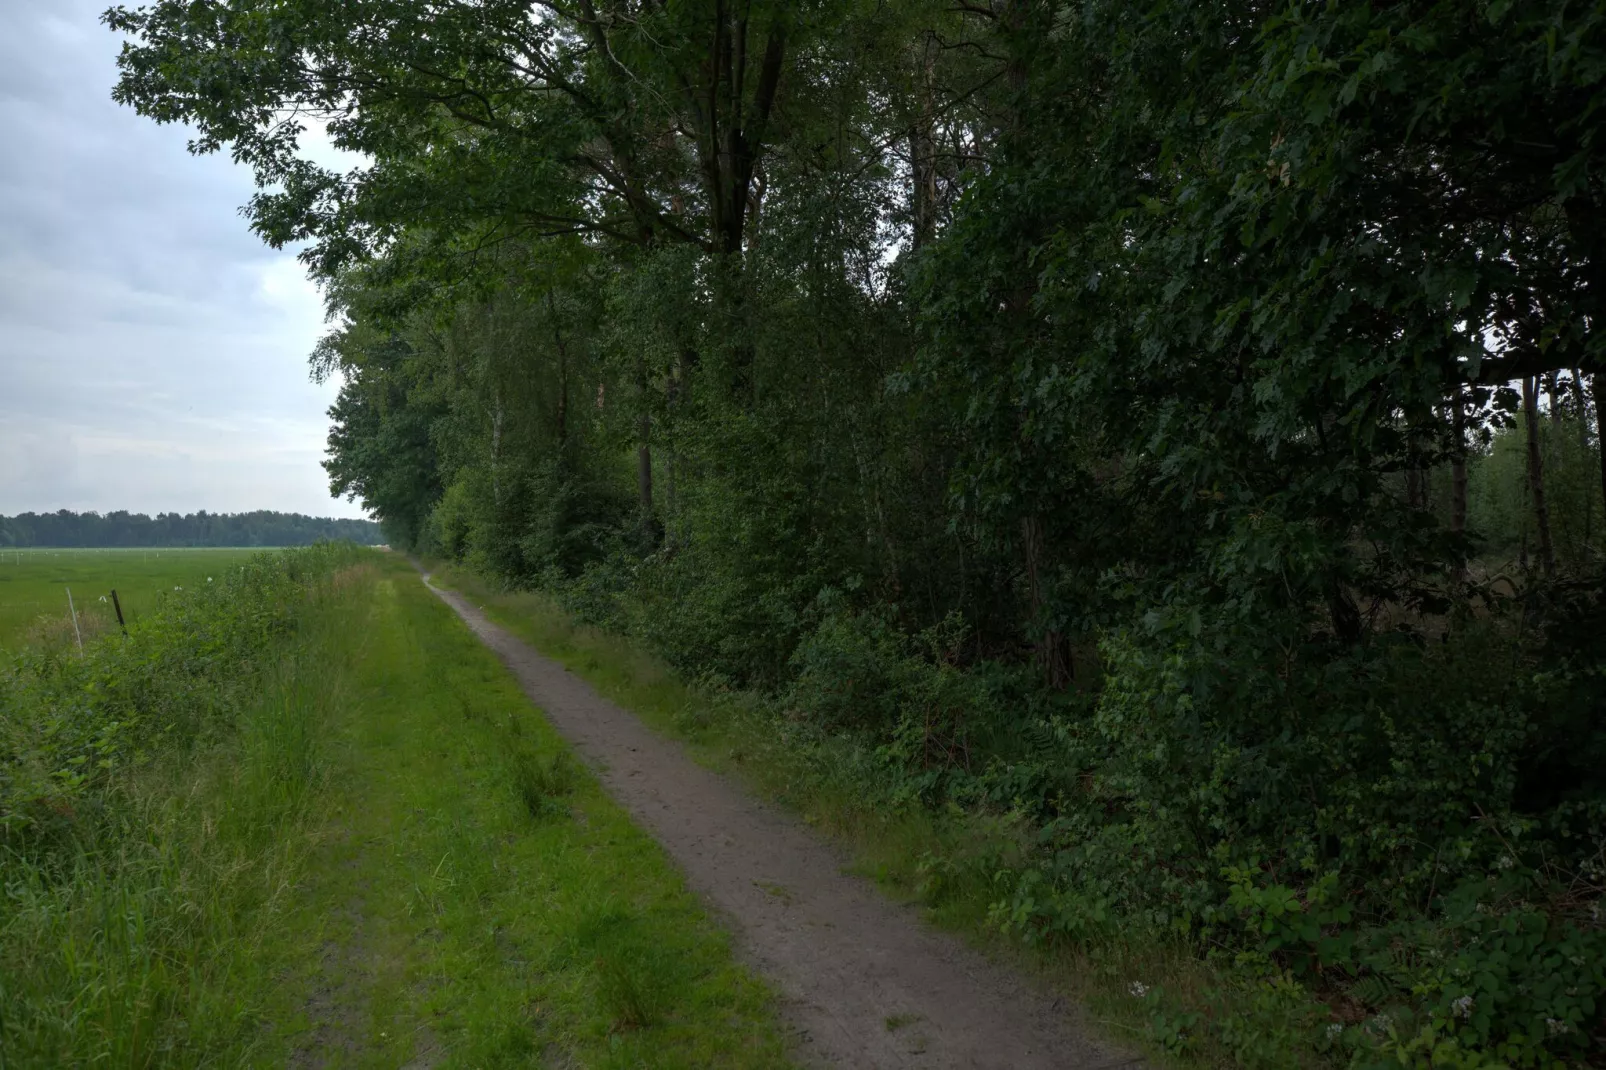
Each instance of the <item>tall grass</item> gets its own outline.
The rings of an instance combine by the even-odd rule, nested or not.
[[[0,766],[0,1057],[8,1068],[78,1065],[191,1066],[248,1058],[262,1035],[253,995],[270,989],[273,964],[256,953],[297,873],[307,840],[294,834],[314,811],[324,776],[322,726],[342,699],[363,605],[338,597],[357,558],[355,549],[321,548],[259,558],[228,584],[171,603],[128,638],[109,636],[89,645],[84,655],[25,655],[0,671],[0,702],[5,702]]]

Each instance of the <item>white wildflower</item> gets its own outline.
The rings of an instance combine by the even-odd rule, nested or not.
[[[1140,981],[1133,981],[1128,988],[1132,996],[1139,998],[1144,997],[1148,991],[1148,987]]]
[[[1495,862],[1496,867],[1501,870],[1507,870],[1513,867],[1515,863],[1511,856],[1503,853]]]
[[[1471,1013],[1474,1001],[1472,995],[1464,995],[1452,1001],[1451,1007],[1454,1016],[1460,1018],[1469,1018]]]
[[[1549,1035],[1553,1037],[1567,1034],[1571,1032],[1572,1028],[1571,1024],[1563,1020],[1546,1017],[1546,1024]]]
[[[1344,1030],[1343,1024],[1334,1022],[1328,1025],[1326,1029],[1327,1037],[1331,1040],[1335,1040],[1341,1036]]]

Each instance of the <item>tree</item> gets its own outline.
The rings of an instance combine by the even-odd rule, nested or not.
[[[1105,889],[1097,915],[1166,926],[1304,978],[1323,954],[1241,922],[1261,894],[1339,913],[1321,940],[1356,950],[1320,964],[1322,980],[1380,1008],[1397,999],[1502,1059],[1573,1062],[1591,1041],[1533,1024],[1575,1012],[1516,982],[1474,1023],[1447,1011],[1443,949],[1478,957],[1491,873],[1509,873],[1549,950],[1583,931],[1576,883],[1605,833],[1601,560],[1591,543],[1596,432],[1558,401],[1559,377],[1601,383],[1604,13],[1564,3],[1130,4],[1085,0],[728,3],[171,0],[109,19],[133,35],[118,93],[152,116],[197,124],[199,150],[231,147],[266,183],[251,219],[272,242],[303,241],[340,321],[313,363],[346,376],[330,446],[334,485],[369,502],[400,542],[444,553],[511,585],[540,586],[585,620],[631,633],[683,670],[768,693],[796,717],[788,730],[862,747],[909,798],[1018,811],[1041,832],[1021,894],[999,912],[1050,933],[1087,932],[1086,889]],[[327,175],[295,155],[302,114],[370,161],[351,176]],[[1544,518],[1537,575],[1504,567],[1530,516],[1525,494]],[[1582,972],[1542,991],[1606,992]]]

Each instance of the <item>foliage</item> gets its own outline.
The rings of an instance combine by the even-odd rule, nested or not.
[[[330,519],[265,511],[235,514],[209,514],[204,511],[191,515],[163,513],[153,517],[118,510],[104,515],[91,512],[82,514],[62,510],[45,514],[23,513],[13,517],[0,517],[0,548],[49,547],[279,547],[308,545],[319,540],[350,541],[369,546],[380,542],[378,525],[368,520]]]
[[[35,650],[9,660],[0,672],[0,870],[6,892],[0,911],[0,1049],[10,1066],[96,1063],[201,1065],[207,1053],[248,1051],[259,1031],[239,982],[269,968],[249,956],[296,861],[284,834],[306,820],[323,774],[315,742],[318,721],[337,700],[342,667],[326,640],[350,633],[352,622],[337,598],[359,554],[349,542],[259,556],[218,583],[175,595],[131,628],[77,648]]]
[[[125,636],[109,635],[77,652],[31,655],[0,673],[0,816],[0,1061],[9,1066],[285,1064],[358,1049],[390,1065],[446,1057],[485,1065],[563,1059],[594,1065],[785,1066],[769,994],[742,968],[659,849],[606,797],[485,647],[419,582],[408,563],[341,546],[256,559],[241,580],[172,599]],[[102,718],[102,735],[80,731],[91,717]],[[75,763],[86,739],[94,759]],[[29,768],[63,774],[29,780]]]
[[[1601,434],[1602,172],[1606,14],[1569,3],[1121,4],[1097,0],[777,4],[546,4],[428,4],[172,0],[107,16],[131,37],[117,96],[159,120],[195,123],[203,152],[229,146],[263,180],[252,223],[272,242],[304,239],[339,323],[314,356],[316,373],[344,376],[328,462],[335,489],[363,498],[399,543],[468,563],[505,586],[544,588],[582,618],[645,640],[683,673],[772,697],[793,744],[858,753],[890,806],[953,805],[1029,827],[1030,848],[1000,867],[994,922],[1022,939],[1079,948],[1141,932],[1183,943],[1265,996],[1251,1013],[1156,1004],[1157,1044],[1251,1050],[1249,1013],[1303,1038],[1307,1052],[1396,1065],[1597,1061],[1602,1049],[1601,896],[1606,835]],[[316,115],[366,166],[334,176],[300,157],[287,113]]]
[[[354,559],[352,544],[328,544],[273,555],[263,554],[221,575],[218,582],[172,593],[159,609],[145,614],[126,634],[110,634],[79,653],[72,647],[29,649],[13,655],[0,676],[0,697],[7,711],[0,739],[0,828],[6,848],[26,856],[33,850],[49,850],[62,820],[84,801],[92,806],[114,774],[145,762],[155,752],[188,749],[233,730],[233,720],[259,682],[252,674],[265,651],[294,629],[296,601],[311,581]]]

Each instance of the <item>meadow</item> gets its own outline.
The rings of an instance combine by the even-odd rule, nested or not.
[[[218,579],[224,569],[238,569],[261,549],[167,548],[126,549],[0,549],[0,648],[12,648],[71,636],[67,592],[69,588],[87,638],[116,627],[109,594],[115,588],[126,619],[130,622],[156,609],[163,595],[175,589]]]
[[[124,638],[105,635],[74,649],[0,659],[0,1048],[0,1070],[70,1066],[523,1066],[784,1068],[788,1063],[770,992],[744,968],[661,851],[606,795],[500,663],[398,557],[334,544],[267,554],[161,600]],[[198,560],[170,554],[168,565],[190,569]]]

